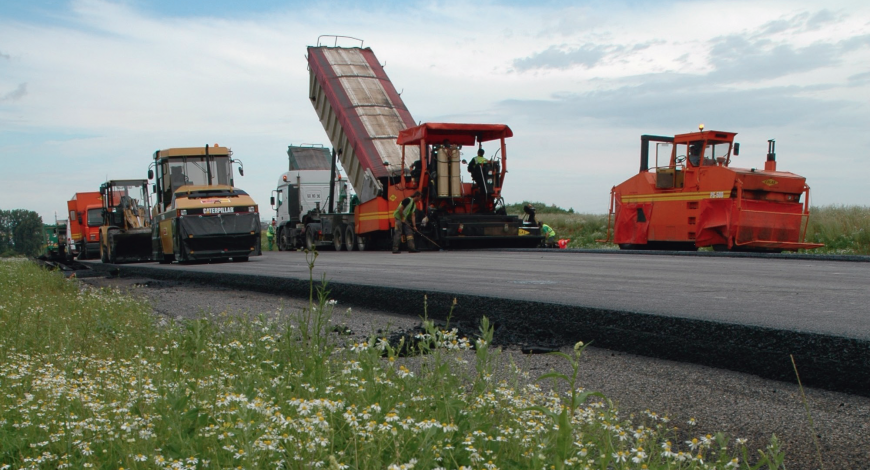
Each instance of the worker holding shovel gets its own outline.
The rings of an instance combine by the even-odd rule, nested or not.
[[[415,218],[416,204],[420,201],[422,196],[420,191],[415,191],[411,197],[403,199],[394,212],[395,222],[395,227],[393,237],[393,253],[396,254],[400,253],[400,245],[402,234],[404,234],[406,238],[408,250],[411,254],[420,252],[415,248],[414,237],[414,232],[416,232],[416,225]]]

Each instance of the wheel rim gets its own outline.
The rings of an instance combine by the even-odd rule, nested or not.
[[[356,247],[356,242],[355,237],[352,226],[348,225],[345,232],[345,247],[347,251],[353,251]]]

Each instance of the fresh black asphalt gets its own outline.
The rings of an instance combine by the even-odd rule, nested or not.
[[[497,324],[496,340],[503,343],[557,346],[583,340],[604,348],[746,372],[774,379],[795,382],[792,355],[805,385],[870,396],[870,265],[865,258],[767,256],[763,257],[658,255],[557,250],[449,251],[394,255],[387,252],[320,252],[310,272],[305,252],[268,252],[245,263],[170,265],[146,263],[115,266],[93,263],[94,268],[114,270],[125,276],[144,276],[305,297],[309,294],[309,277],[327,280],[330,297],[344,303],[417,316],[427,313],[430,318],[446,319],[456,298],[451,319],[469,327],[485,315]]]

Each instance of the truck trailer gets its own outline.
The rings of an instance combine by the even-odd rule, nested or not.
[[[540,228],[513,215],[507,215],[501,192],[507,167],[505,139],[512,136],[511,128],[502,124],[472,124],[428,123],[417,125],[370,48],[323,46],[318,39],[318,46],[309,47],[307,56],[310,75],[309,97],[334,150],[334,158],[343,168],[348,183],[359,200],[350,213],[335,211],[331,203],[310,214],[297,233],[304,233],[304,246],[330,245],[339,250],[389,246],[395,223],[393,213],[402,200],[419,190],[423,195],[417,208],[419,248],[487,247],[534,247],[541,243]],[[485,144],[496,144],[485,157],[463,169],[462,148],[471,149],[468,160]],[[335,201],[338,171],[330,170],[333,178],[326,186],[334,194],[328,201]]]
[[[245,175],[240,161],[233,159],[231,149],[216,145],[210,146],[158,150],[153,155],[153,162],[148,173],[149,180],[156,178],[154,189],[156,200],[152,213],[151,234],[152,258],[160,263],[219,260],[248,261],[250,255],[260,255],[261,226],[257,204],[246,192],[234,186],[233,163],[239,164],[239,175]]]

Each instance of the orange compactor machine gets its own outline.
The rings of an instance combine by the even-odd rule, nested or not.
[[[677,135],[673,137],[642,135],[640,172],[611,190],[610,219],[614,219],[612,241],[623,249],[696,250],[701,247],[711,247],[715,250],[778,252],[786,250],[813,249],[824,245],[804,242],[809,213],[809,190],[804,177],[777,169],[774,140],[768,141],[768,154],[763,168],[736,168],[730,166],[732,157],[739,154],[739,143],[733,142],[737,133],[705,130],[702,124],[697,132]],[[655,166],[650,167],[650,150],[654,146]]]

